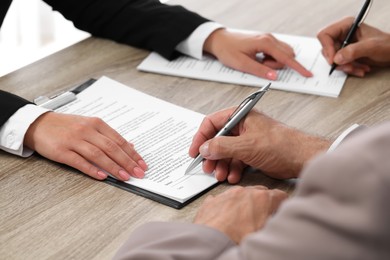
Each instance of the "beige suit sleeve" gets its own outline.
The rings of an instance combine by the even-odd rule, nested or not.
[[[234,245],[222,234],[209,228],[188,224],[163,223],[146,225],[133,234],[118,254],[118,259],[244,259],[288,260],[317,259],[389,259],[390,253],[390,148],[390,122],[381,126],[365,131],[344,142],[333,152],[317,157],[303,171],[294,196],[284,203],[278,212],[266,225],[262,230],[246,237],[240,245]],[[185,239],[179,240],[180,235]]]
[[[204,226],[187,223],[172,223],[154,222],[145,225],[135,231],[117,253],[114,259],[122,259],[157,260],[180,259],[190,260],[211,259],[215,259],[229,248],[236,245],[225,235],[216,230]]]

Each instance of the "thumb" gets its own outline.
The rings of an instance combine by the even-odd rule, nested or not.
[[[339,50],[336,54],[334,58],[334,62],[339,65],[342,65],[350,63],[356,60],[361,58],[370,56],[370,53],[372,49],[368,47],[368,44],[367,44],[363,41],[355,43],[349,45],[344,48]]]
[[[248,149],[244,149],[242,138],[239,136],[231,137],[233,136],[220,136],[207,141],[198,149],[203,158],[211,160],[227,159],[230,158],[241,160],[241,158],[245,158]]]

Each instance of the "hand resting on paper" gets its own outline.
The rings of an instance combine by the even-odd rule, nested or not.
[[[306,69],[299,63],[295,59],[294,49],[287,44],[278,40],[270,34],[256,35],[246,34],[235,32],[231,32],[224,29],[217,29],[206,39],[203,50],[213,55],[222,63],[227,66],[240,71],[271,80],[277,80],[278,75],[276,69],[280,69],[287,66],[301,74],[302,76],[311,77],[312,73]],[[264,53],[264,58],[262,62],[258,61],[257,54],[260,53]]]
[[[372,66],[377,66],[381,67],[390,66],[390,34],[363,23],[360,26],[356,32],[355,38],[353,42],[341,50],[340,47],[345,38],[348,31],[354,21],[354,17],[347,17],[325,28],[318,33],[318,38],[323,48],[322,52],[329,64],[335,63],[339,65],[337,69],[349,74],[360,77],[362,77],[371,70]]]
[[[284,179],[297,177],[305,163],[315,155],[326,150],[330,147],[331,142],[322,138],[304,133],[296,129],[287,126],[253,109],[236,127],[231,133],[231,136],[222,136],[213,138],[217,132],[221,129],[235,108],[230,108],[212,114],[205,117],[193,139],[192,143],[189,150],[189,156],[194,157],[199,153],[206,159],[203,164],[203,171],[210,173],[214,171],[216,178],[220,181],[227,179],[229,183],[236,183],[240,181],[242,169],[246,166],[250,166],[261,170],[265,173],[274,178]]]
[[[54,161],[66,164],[77,169],[86,174],[96,179],[101,180],[105,179],[108,175],[101,170],[102,169],[111,174],[120,180],[126,181],[132,176],[139,178],[143,178],[147,166],[141,157],[135,150],[133,145],[128,142],[102,120],[98,118],[86,117],[74,115],[69,115],[52,112],[48,112],[37,118],[29,128],[25,136],[24,144],[31,149],[34,150],[43,156]]]

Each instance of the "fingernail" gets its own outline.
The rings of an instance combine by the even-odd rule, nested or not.
[[[276,80],[277,78],[277,73],[274,71],[270,71],[266,74],[266,78],[272,80]]]
[[[130,179],[130,176],[125,170],[121,169],[120,171],[119,169],[119,174],[121,178],[121,179],[126,180],[126,181]]]
[[[100,178],[104,179],[107,177],[107,173],[106,175],[103,171],[98,171],[97,173]]]
[[[201,155],[203,156],[201,157],[205,157],[205,158],[210,156],[209,146],[209,142],[207,142],[205,143],[201,146],[199,150]]]
[[[138,164],[142,169],[142,170],[146,171],[148,168],[148,167],[145,161],[144,160],[140,160],[139,159]]]
[[[309,77],[313,77],[313,73],[312,72],[307,70],[306,72],[306,76]]]
[[[344,59],[343,55],[339,53],[338,55],[337,53],[334,59],[334,62],[337,64],[344,64],[345,59]]]
[[[138,167],[136,167],[133,169],[134,175],[136,175],[137,178],[143,178],[145,175],[144,171],[140,168]]]

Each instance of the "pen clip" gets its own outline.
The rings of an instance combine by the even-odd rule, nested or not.
[[[271,82],[264,87],[257,91],[251,94],[245,98],[233,112],[228,119],[227,122],[229,122],[242,108],[251,101],[255,99],[258,95],[262,95],[264,92],[268,91],[271,84]]]
[[[249,95],[251,96],[246,97],[234,111],[230,116],[227,121],[228,122],[240,111],[242,107],[243,107],[254,98],[254,94]]]
[[[365,4],[364,3],[363,9],[365,9],[365,12],[364,13],[358,24],[359,27],[364,21],[368,14],[373,2],[373,0],[366,0]],[[365,5],[368,5],[366,8],[365,7]]]

